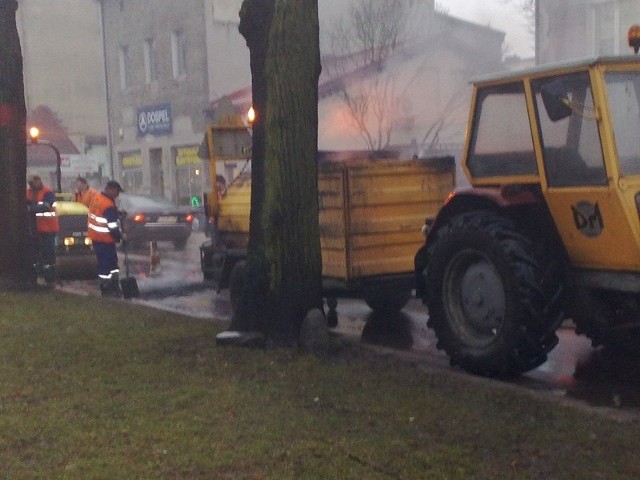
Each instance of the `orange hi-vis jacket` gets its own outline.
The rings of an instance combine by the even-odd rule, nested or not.
[[[76,192],[74,196],[75,201],[83,204],[89,208],[91,208],[94,199],[100,195],[100,193],[92,188],[88,187],[83,193]]]
[[[43,186],[37,193],[30,189],[27,189],[26,194],[27,201],[32,204],[32,210],[35,215],[37,231],[41,233],[57,233],[59,230],[59,224],[55,209],[56,201],[54,192],[48,188]]]
[[[117,208],[113,200],[102,193],[96,195],[90,209],[88,220],[88,234],[94,243],[116,243],[120,241],[121,235],[118,219],[118,213]]]

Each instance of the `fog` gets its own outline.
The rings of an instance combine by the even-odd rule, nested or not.
[[[513,54],[525,58],[532,57],[534,53],[534,38],[532,34],[530,22],[525,18],[521,9],[514,1],[502,0],[438,0],[437,4],[438,8],[452,16],[476,23],[493,27],[506,32],[505,43],[506,54]]]
[[[66,176],[113,177],[124,183],[128,189],[180,199],[189,195],[185,192],[203,190],[191,183],[208,181],[189,159],[194,147],[199,145],[209,119],[202,113],[223,96],[231,96],[237,109],[247,108],[251,101],[248,48],[237,29],[240,0],[210,0],[200,16],[194,14],[203,2],[192,0],[171,3],[158,0],[128,0],[124,2],[92,2],[85,0],[31,0],[19,3],[19,26],[25,61],[25,94],[29,113],[45,105],[59,121],[54,127],[66,133],[77,148],[62,152]],[[470,75],[500,69],[502,33],[494,29],[484,29],[465,22],[431,24],[432,15],[414,16],[403,40],[411,40],[376,65],[376,72],[362,70],[363,64],[343,64],[341,72],[325,64],[320,82],[319,127],[319,148],[324,150],[411,149],[411,155],[434,149],[458,150],[463,141],[468,105],[468,82]],[[333,54],[327,47],[327,37],[338,21],[346,21],[350,3],[345,0],[319,0],[320,32],[323,53]],[[358,128],[344,96],[360,98],[366,90],[371,112],[376,102],[384,106],[384,115],[376,120],[371,113],[364,120],[367,129]],[[141,112],[161,111],[172,121],[155,135],[141,134],[138,121]],[[178,54],[186,55],[180,68],[175,65]],[[486,46],[490,54],[478,53],[478,45]],[[187,40],[185,49],[177,52],[175,47]],[[43,128],[44,139],[54,132]]]

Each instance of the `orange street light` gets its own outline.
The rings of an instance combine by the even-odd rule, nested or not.
[[[44,145],[54,150],[56,157],[56,166],[57,192],[60,193],[62,192],[61,185],[61,155],[58,149],[51,143],[45,140],[40,140],[39,138],[40,132],[38,128],[33,125],[29,130],[29,135],[31,139],[31,144],[38,145]]]
[[[248,124],[252,124],[255,122],[256,118],[256,112],[253,106],[251,106],[248,111],[247,114],[247,121],[250,123]]]
[[[38,139],[40,132],[38,128],[34,126],[29,129],[29,135],[33,144],[37,144],[38,143]]]

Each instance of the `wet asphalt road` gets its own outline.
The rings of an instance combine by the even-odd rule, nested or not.
[[[526,388],[550,397],[577,401],[582,404],[640,418],[640,363],[635,355],[624,355],[604,349],[593,349],[586,337],[576,335],[568,323],[557,332],[561,342],[550,354],[548,361],[536,369],[508,382],[518,387]],[[160,265],[152,269],[148,251],[139,249],[128,253],[129,272],[137,278],[141,294],[134,302],[224,323],[229,321],[231,312],[227,291],[217,294],[209,283],[203,280],[199,264],[199,246],[206,239],[202,233],[193,233],[185,250],[176,252],[170,244],[159,243]],[[445,354],[437,350],[435,335],[426,327],[427,312],[419,300],[413,299],[403,311],[390,317],[375,314],[360,300],[338,299],[338,325],[335,331],[346,339],[365,344],[435,368],[458,370],[450,366]],[[79,294],[98,294],[97,283],[93,278],[94,264],[92,258],[64,259],[61,263],[62,289]],[[123,255],[120,251],[121,275],[126,272]]]

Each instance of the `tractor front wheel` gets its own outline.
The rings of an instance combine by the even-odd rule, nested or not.
[[[547,353],[558,343],[554,328],[549,328],[549,319],[559,317],[559,302],[541,286],[542,270],[534,255],[533,243],[519,232],[512,221],[491,211],[475,211],[453,217],[448,224],[437,232],[437,237],[428,250],[430,259],[425,275],[427,290],[426,302],[429,310],[429,324],[438,338],[438,347],[445,350],[453,364],[473,373],[489,376],[507,376],[521,373],[537,367],[547,359]]]

